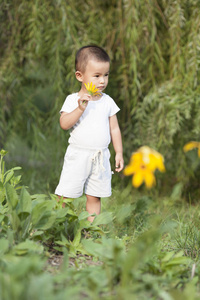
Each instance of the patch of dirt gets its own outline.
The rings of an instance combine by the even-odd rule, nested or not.
[[[91,256],[80,254],[79,254],[75,256],[77,257],[69,257],[69,267],[72,267],[79,268],[83,266],[93,266],[102,265],[102,263],[101,261],[97,261]],[[48,262],[49,266],[55,268],[55,269],[59,269],[63,262],[63,253],[59,251],[54,249],[55,244],[52,243],[52,244],[45,245],[48,247],[48,251],[50,255],[49,259],[48,257]]]
[[[80,254],[75,257],[71,258],[70,256],[69,259],[69,267],[74,267],[79,268],[81,264],[82,265],[86,265],[88,266],[95,265],[93,266],[102,265],[102,262],[100,261],[94,261],[93,257],[92,256],[82,255]],[[58,255],[54,254],[48,259],[48,263],[53,267],[59,268],[61,266],[63,262],[63,256],[62,254]]]

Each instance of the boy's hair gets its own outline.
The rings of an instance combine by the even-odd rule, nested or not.
[[[86,67],[89,60],[92,59],[102,62],[110,62],[110,58],[109,56],[104,49],[98,46],[94,45],[90,45],[82,47],[77,51],[75,59],[75,69],[76,71],[85,72]]]

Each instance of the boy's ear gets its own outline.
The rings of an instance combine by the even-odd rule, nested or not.
[[[82,82],[82,73],[80,71],[76,71],[75,73],[76,79],[80,82]]]

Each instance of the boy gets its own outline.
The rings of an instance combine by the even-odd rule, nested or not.
[[[101,197],[109,197],[111,194],[111,178],[110,155],[108,147],[111,138],[116,155],[115,160],[116,166],[115,171],[120,172],[124,166],[121,134],[116,115],[119,110],[113,99],[103,92],[108,83],[110,63],[110,59],[107,53],[101,48],[97,46],[86,46],[79,49],[76,55],[75,66],[76,70],[75,74],[76,78],[81,84],[80,92],[69,95],[66,99],[61,109],[60,124],[61,128],[65,130],[71,129],[68,148],[65,155],[63,167],[59,183],[54,194],[68,198],[77,198],[82,195],[84,186],[87,200],[86,205],[86,210],[91,214],[95,213],[98,215],[101,209]],[[88,95],[85,84],[92,83],[98,89],[99,95],[95,96]],[[88,220],[92,222],[94,218],[90,216]]]

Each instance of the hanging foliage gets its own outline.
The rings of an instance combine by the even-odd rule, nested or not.
[[[121,108],[119,119],[124,139],[125,156],[128,160],[130,153],[143,144],[151,146],[159,151],[163,149],[165,157],[169,157],[171,162],[168,166],[177,179],[178,168],[175,172],[174,163],[178,156],[183,166],[183,153],[178,151],[189,140],[199,140],[200,117],[199,86],[200,42],[199,16],[200,2],[196,0],[147,0],[136,1],[132,0],[91,1],[55,0],[37,0],[33,1],[19,0],[14,1],[6,0],[0,2],[0,119],[0,145],[9,151],[9,160],[26,167],[30,172],[26,177],[31,189],[44,189],[44,185],[48,184],[45,188],[52,190],[57,182],[67,141],[68,133],[62,131],[59,126],[59,111],[66,96],[80,88],[74,77],[74,60],[75,54],[79,47],[88,44],[95,44],[103,46],[112,59],[109,85],[106,92],[110,94]],[[39,169],[35,169],[35,164]]]

